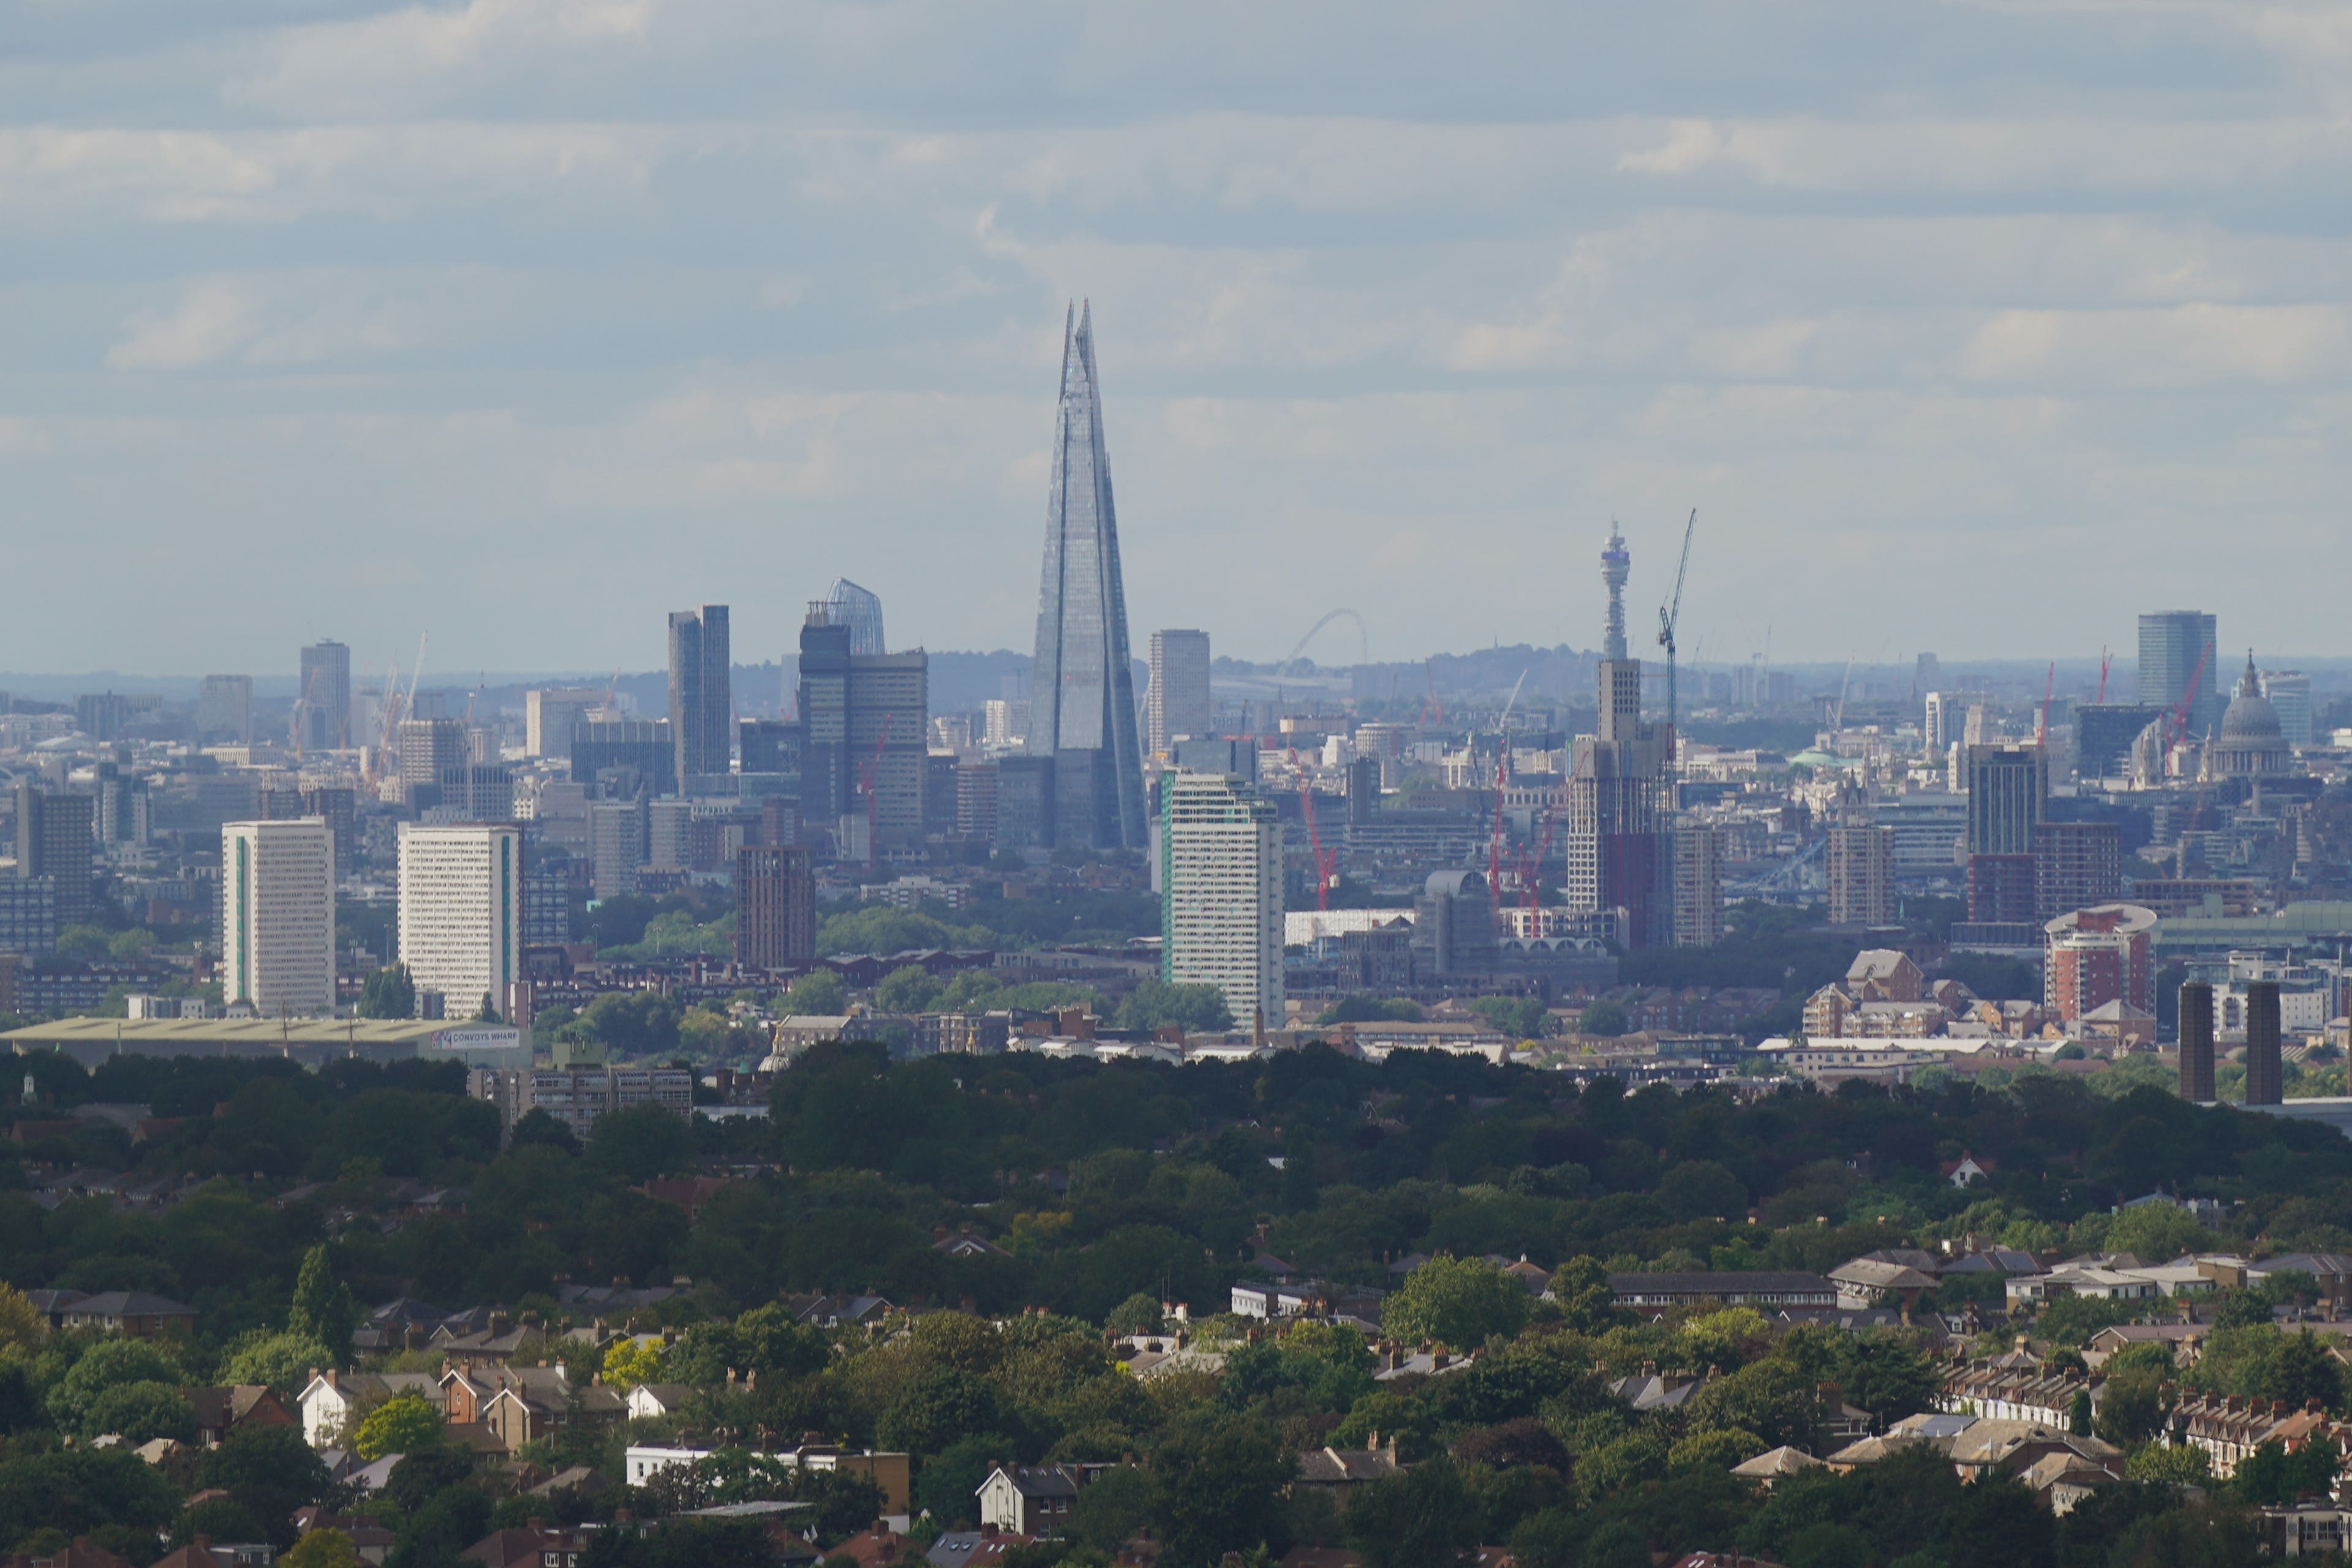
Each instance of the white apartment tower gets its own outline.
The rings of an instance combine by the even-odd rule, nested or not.
[[[521,977],[523,869],[521,831],[511,824],[460,824],[427,826],[404,823],[399,836],[398,902],[399,952],[418,991],[442,994],[451,1016],[470,1016],[487,997],[502,1016],[514,1015],[513,987]]]
[[[1150,684],[1147,700],[1147,751],[1164,760],[1171,753],[1173,741],[1179,737],[1206,738],[1213,733],[1210,636],[1198,630],[1162,630],[1152,633],[1150,647]]]
[[[335,1002],[335,877],[332,831],[322,816],[223,825],[221,928],[223,1000],[248,1005],[265,1017],[288,1017],[332,1013]]]
[[[1279,1026],[1284,1014],[1284,914],[1282,856],[1276,806],[1236,776],[1179,771],[1162,775],[1160,846],[1163,927],[1162,974],[1170,984],[1211,984],[1222,989],[1236,1024]]]

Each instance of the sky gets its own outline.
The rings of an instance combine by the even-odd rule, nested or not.
[[[2138,611],[2191,605],[2219,614],[2223,643],[2308,657],[2352,652],[2340,592],[2352,565],[2352,5],[2327,4],[1490,3],[1104,4],[754,0],[0,0],[0,669],[291,673],[298,644],[336,636],[372,673],[432,638],[428,672],[655,668],[668,609],[730,603],[739,662],[790,652],[804,603],[845,574],[883,596],[893,646],[1024,649],[1033,642],[1054,395],[1067,302],[1092,300],[1132,630],[1197,625],[1235,658],[1280,658],[1328,610],[1357,610],[1378,661],[1513,642],[1598,646],[1598,552],[1613,517],[1632,543],[1634,641],[1648,644],[1689,510],[1699,512],[1679,641],[1689,661],[2080,657],[2132,646]],[[1344,620],[1307,651],[1354,660]]]

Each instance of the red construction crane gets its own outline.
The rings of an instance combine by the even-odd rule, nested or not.
[[[879,767],[887,747],[892,714],[886,712],[883,717],[874,755],[870,762],[861,764],[861,784],[865,795],[868,826],[868,868],[873,869],[878,862],[877,819],[877,801]]]
[[[1506,833],[1505,821],[1505,792],[1509,779],[1510,739],[1508,731],[1504,731],[1499,739],[1496,770],[1496,784],[1487,883],[1489,896],[1494,900],[1499,919],[1501,890],[1499,880],[1502,851]]]
[[[2100,681],[2097,700],[2101,704],[2105,704],[2109,671],[2112,662],[2112,655],[2104,646],[2102,651]]]
[[[1529,869],[1524,878],[1524,907],[1531,912],[1539,907],[1539,892],[1541,870],[1547,859],[1564,801],[1564,796],[1557,796],[1546,810],[1544,827]],[[1530,921],[1530,935],[1534,934],[1534,921]]]
[[[1428,690],[1420,714],[1419,726],[1423,729],[1443,729],[1444,725],[1444,711],[1434,684],[1433,658],[1425,660]]]
[[[1330,890],[1336,879],[1336,850],[1327,850],[1320,841],[1314,803],[1314,793],[1308,773],[1300,763],[1297,750],[1294,746],[1288,752],[1288,758],[1298,784],[1303,815],[1316,868],[1316,888],[1318,910],[1328,910]]]
[[[2184,693],[2173,711],[2168,742],[2176,743],[2186,735],[2189,720],[2211,650],[2208,648],[2201,652]]]

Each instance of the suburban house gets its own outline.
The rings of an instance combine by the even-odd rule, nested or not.
[[[695,1391],[690,1385],[675,1384],[639,1384],[629,1390],[625,1400],[627,1419],[652,1419],[677,1415],[692,1398]]]
[[[1066,1522],[1080,1490],[1090,1478],[1089,1472],[1108,1467],[1064,1464],[1030,1467],[998,1465],[977,1489],[980,1517],[984,1528],[1034,1537],[1042,1535]]]
[[[1293,1495],[1318,1491],[1329,1498],[1336,1511],[1344,1511],[1353,1491],[1361,1486],[1402,1472],[1397,1459],[1395,1440],[1392,1436],[1386,1446],[1374,1446],[1362,1450],[1341,1450],[1327,1447],[1300,1454],[1297,1471],[1291,1487]]]
[[[499,1531],[459,1553],[461,1561],[493,1568],[576,1568],[593,1535],[578,1530],[549,1527],[539,1521],[530,1521],[525,1528]]]
[[[341,1373],[331,1368],[315,1373],[295,1401],[306,1441],[314,1448],[327,1448],[347,1436],[346,1427],[355,1431],[362,1413],[399,1396],[414,1394],[440,1409],[446,1403],[438,1379],[428,1373]]]
[[[595,1425],[614,1425],[625,1417],[627,1405],[618,1393],[596,1380],[583,1386],[570,1383],[567,1369],[559,1364],[531,1368],[503,1367],[492,1373],[496,1389],[478,1417],[509,1453],[532,1441],[547,1437],[576,1418]]]
[[[297,1422],[279,1397],[265,1384],[236,1385],[182,1388],[179,1393],[195,1411],[197,1445],[207,1448],[218,1446],[233,1429],[241,1426],[293,1426]]]
[[[185,1332],[193,1329],[195,1315],[194,1308],[161,1296],[142,1291],[111,1291],[80,1298],[58,1307],[53,1316],[63,1329],[89,1329],[135,1338],[154,1338],[169,1332]]]
[[[1836,1289],[1839,1307],[1859,1309],[1896,1303],[1906,1312],[1916,1310],[1921,1297],[1936,1290],[1937,1282],[1928,1274],[1905,1264],[1858,1257],[1831,1270],[1828,1277]]]

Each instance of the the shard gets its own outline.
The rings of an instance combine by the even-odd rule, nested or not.
[[[1141,848],[1145,843],[1145,812],[1132,671],[1110,479],[1102,429],[1090,314],[1083,306],[1066,323],[1066,348],[1055,429],[1027,744],[1030,753],[1053,758],[1055,843],[1060,847]]]

